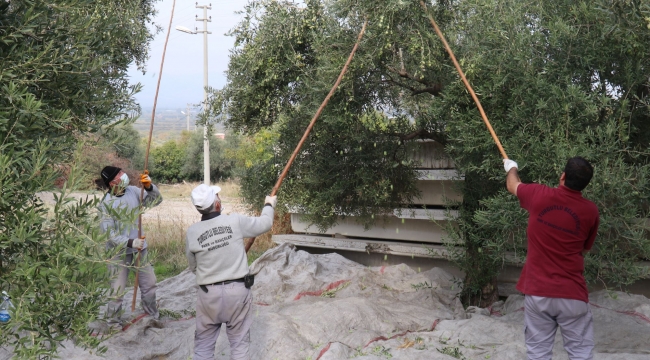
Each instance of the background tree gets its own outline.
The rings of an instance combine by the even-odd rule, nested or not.
[[[231,137],[229,133],[224,140],[212,137],[209,143],[210,147],[210,175],[211,181],[221,181],[232,177],[234,164],[232,159],[228,155],[226,150],[231,147],[237,145],[237,137]],[[204,136],[202,131],[196,131],[189,134],[189,137],[185,140],[184,157],[184,162],[181,171],[182,178],[191,181],[203,181],[203,142]]]
[[[96,202],[87,200],[71,201],[65,198],[79,178],[75,166],[71,168],[69,181],[55,198],[55,207],[50,210],[36,194],[42,191],[52,190],[64,167],[59,165],[74,163],[72,156],[79,138],[137,110],[132,96],[140,87],[128,85],[127,68],[132,63],[142,66],[147,56],[147,45],[152,36],[148,28],[153,14],[153,0],[96,1],[58,0],[43,2],[0,0],[0,287],[10,293],[16,306],[11,323],[0,332],[0,347],[9,346],[17,358],[41,358],[53,355],[61,341],[72,338],[79,346],[98,347],[98,339],[89,335],[86,325],[97,316],[106,285],[105,272],[104,238],[98,234],[93,210]]]
[[[76,136],[81,147],[77,156],[77,165],[80,170],[80,185],[82,189],[94,189],[103,188],[99,175],[102,168],[108,164],[120,167],[134,180],[144,166],[145,144],[131,124],[126,124],[112,124],[95,133],[84,133]],[[57,182],[57,185],[68,179],[65,173]]]
[[[132,167],[140,169],[144,167],[144,162],[145,148],[143,145],[143,139],[131,123],[123,123],[121,124],[112,124],[101,132],[101,138],[108,142],[117,156],[121,158],[127,159],[132,162]]]
[[[169,140],[163,144],[152,149],[151,152],[151,164],[150,168],[151,176],[153,176],[161,182],[172,183],[180,181],[181,177],[181,173],[184,163],[185,156],[183,147],[178,144],[176,140]]]
[[[268,193],[268,184],[259,182],[262,172],[271,172],[265,178],[271,179],[277,170],[274,165],[278,163],[278,159],[275,155],[274,146],[278,140],[279,134],[272,128],[268,129],[262,129],[253,135],[247,136],[238,136],[237,146],[226,150],[225,155],[232,159],[234,164],[233,175],[240,179],[241,193],[245,204],[249,205],[249,210],[254,213],[259,212],[263,204],[261,202]]]
[[[466,179],[461,186],[463,200],[459,205],[458,227],[449,229],[450,238],[464,245],[453,249],[453,259],[466,274],[462,295],[465,304],[487,306],[497,299],[496,277],[509,250],[524,251],[526,218],[516,199],[505,192],[501,159],[473,104],[417,1],[390,0],[384,2],[349,0],[308,0],[298,6],[292,2],[262,0],[249,3],[243,21],[229,33],[235,37],[225,88],[213,97],[211,109],[228,115],[228,127],[250,135],[272,127],[280,135],[273,147],[274,158],[260,163],[242,179],[245,198],[248,182],[268,193],[315,111],[339,73],[366,15],[370,21],[366,34],[345,79],[323,113],[283,185],[281,202],[305,211],[311,221],[322,228],[333,225],[343,213],[356,216],[367,226],[374,216],[408,204],[416,194],[414,164],[408,160],[409,149],[417,139],[430,139],[443,144]],[[587,277],[590,283],[598,281],[611,285],[625,286],[646,272],[636,261],[650,258],[648,231],[649,164],[650,122],[648,118],[650,7],[643,1],[576,1],[554,0],[535,3],[510,0],[438,1],[429,7],[452,46],[510,157],[519,162],[521,179],[555,186],[566,160],[575,155],[585,156],[595,164],[596,174],[584,195],[595,201],[601,211],[601,225],[594,252],[587,257]]]

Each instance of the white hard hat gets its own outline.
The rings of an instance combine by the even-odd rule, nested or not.
[[[191,200],[196,209],[201,211],[206,210],[212,207],[216,200],[216,195],[220,192],[221,188],[218,186],[210,186],[202,184],[192,190],[191,195]]]

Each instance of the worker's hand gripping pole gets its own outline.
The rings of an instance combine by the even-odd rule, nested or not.
[[[271,192],[271,196],[276,196],[282,182],[286,176],[292,164],[308,136],[314,125],[332,96],[335,92],[340,84],[351,62],[363,36],[368,22],[366,19],[358,36],[355,44],[335,83],[313,117],[306,130],[291,156],[284,168],[275,185]],[[245,251],[248,252],[255,241],[253,237],[245,246]]]
[[[172,4],[172,8],[169,23],[162,55],[161,63],[152,112],[148,141],[146,151],[144,166],[144,172],[148,174],[148,160],[152,139],[152,138],[156,108],[160,85],[168,40],[170,35],[176,0],[174,0]],[[139,268],[141,255],[141,251],[139,248],[136,260],[135,268],[136,270],[135,275],[133,295],[131,308],[131,312],[135,311],[135,307],[137,296],[137,292],[139,284]],[[144,185],[142,185],[140,197],[140,202],[141,210],[138,219],[138,236],[142,238],[142,218],[144,194]]]
[[[429,19],[437,34],[441,40],[460,76],[463,82],[470,93],[473,99],[476,104],[484,122],[486,125],[501,154],[504,159],[508,159],[507,155],[502,146],[485,113],[479,100],[465,76],[450,47],[441,31],[434,20],[431,14],[428,13],[426,5],[423,0],[419,1],[424,10],[427,14]]]

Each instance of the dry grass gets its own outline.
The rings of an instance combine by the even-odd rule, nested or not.
[[[159,280],[174,276],[183,271],[188,265],[185,253],[185,238],[187,229],[190,223],[184,219],[180,213],[176,216],[167,217],[164,221],[160,216],[155,220],[143,221],[143,226],[147,239],[151,260],[154,266],[155,272]]]

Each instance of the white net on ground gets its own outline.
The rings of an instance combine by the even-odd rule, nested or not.
[[[465,311],[457,298],[458,288],[451,275],[440,269],[418,272],[405,265],[366,267],[335,254],[315,255],[296,250],[288,243],[268,251],[252,265],[252,272],[257,273],[254,288],[254,320],[251,332],[251,355],[252,359],[395,359],[526,359],[523,332],[523,296],[512,295],[504,303],[496,303],[489,309],[470,308]],[[104,359],[190,359],[193,351],[194,321],[191,315],[195,302],[196,287],[193,274],[186,272],[159,283],[158,296],[160,309],[186,317],[181,319],[163,318],[159,321],[145,317],[105,341],[106,351]],[[601,291],[591,294],[590,299],[595,321],[596,359],[650,359],[650,300],[643,296]],[[89,352],[69,344],[58,354],[65,359],[100,359]],[[216,359],[228,359],[230,350],[223,330],[216,346]],[[568,359],[558,330],[553,359]],[[131,294],[126,294],[124,306],[129,309]]]

